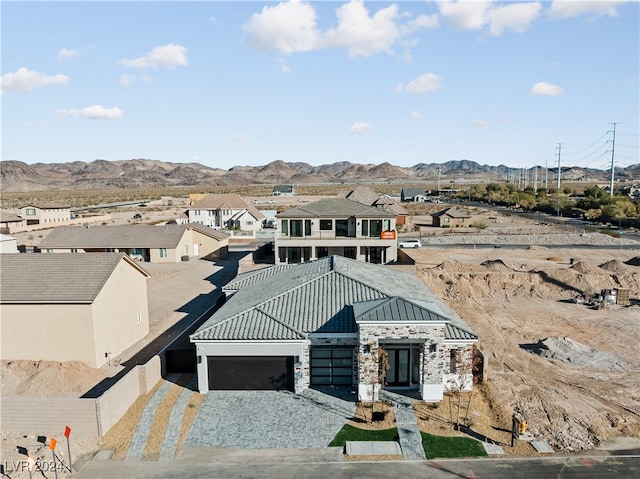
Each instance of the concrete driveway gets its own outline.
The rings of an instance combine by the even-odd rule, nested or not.
[[[293,448],[325,448],[355,412],[355,396],[351,391],[338,388],[329,388],[330,395],[311,388],[300,395],[285,391],[209,391],[185,441],[184,448],[195,447],[244,448],[250,449]]]

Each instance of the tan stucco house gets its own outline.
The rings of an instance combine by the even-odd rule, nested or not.
[[[436,227],[449,228],[466,227],[471,216],[463,211],[455,208],[448,208],[432,214],[432,225]]]
[[[461,378],[465,389],[472,388],[472,371],[460,367],[470,362],[478,337],[453,311],[444,304],[413,274],[338,256],[332,256],[301,264],[274,266],[241,274],[223,288],[228,298],[226,303],[189,338],[196,345],[198,384],[199,392],[222,389],[283,389],[298,393],[312,386],[343,386],[356,388],[360,400],[370,400],[375,394],[372,383],[364,377],[379,347],[387,351],[390,365],[383,387],[390,390],[413,391],[427,401],[440,401],[451,380]]]
[[[148,273],[123,253],[96,253],[91,255],[67,254],[46,255],[36,254],[8,254],[0,256],[0,355],[2,360],[18,360],[81,361],[94,368],[100,367],[146,336],[149,331],[147,288]]]
[[[327,198],[277,214],[277,229],[275,243],[276,253],[275,264],[290,263],[299,263],[334,255],[339,255],[365,262],[381,264],[391,263],[397,260],[396,214],[344,198]]]
[[[0,211],[0,233],[8,233],[10,234],[19,228],[26,225],[26,221],[20,216],[4,211]]]
[[[43,203],[41,204],[34,204],[23,206],[20,214],[25,220],[27,225],[35,225],[50,224],[54,226],[58,223],[70,221],[71,217],[70,206],[62,204],[52,203]]]
[[[228,253],[228,235],[199,224],[189,223],[187,224],[168,224],[155,226],[143,224],[139,225],[126,225],[79,227],[75,226],[55,228],[40,244],[41,252],[46,253],[122,252],[126,253],[135,260],[156,263],[174,263],[196,257],[212,257],[225,258]]]

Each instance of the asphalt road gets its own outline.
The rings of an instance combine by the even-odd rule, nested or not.
[[[538,458],[419,461],[349,462],[304,462],[297,454],[304,455],[304,451],[289,450],[292,457],[288,460],[282,456],[282,450],[277,451],[273,461],[260,454],[261,460],[253,459],[251,449],[240,453],[237,461],[217,461],[215,455],[202,450],[200,458],[192,454],[170,461],[125,461],[95,460],[86,464],[75,477],[79,479],[95,479],[121,477],[137,479],[164,478],[168,477],[193,478],[259,479],[288,478],[326,479],[330,477],[341,478],[362,478],[445,479],[461,478],[474,479],[486,478],[491,479],[586,479],[637,479],[640,475],[640,456],[583,456]]]

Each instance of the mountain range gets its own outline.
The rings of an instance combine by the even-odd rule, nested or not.
[[[195,163],[176,163],[145,159],[138,159],[111,161],[99,159],[91,162],[47,163],[28,164],[18,161],[0,161],[0,188],[6,192],[118,188],[128,188],[211,185],[218,186],[268,184],[379,183],[414,183],[426,182],[446,185],[509,180],[515,182],[526,177],[531,185],[536,177],[540,185],[546,176],[551,185],[557,176],[557,169],[532,168],[527,170],[509,167],[481,165],[471,160],[459,160],[436,164],[420,163],[410,167],[399,167],[386,162],[381,164],[357,164],[349,162],[340,162],[315,166],[302,162],[291,162],[275,161],[263,166],[236,166],[228,170],[210,167]],[[561,167],[561,181],[583,181],[608,183],[611,171],[577,167]],[[615,168],[615,180],[628,181],[640,179],[640,165],[633,165],[625,168]]]

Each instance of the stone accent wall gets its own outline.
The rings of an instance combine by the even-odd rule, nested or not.
[[[445,351],[444,345],[445,325],[395,325],[381,324],[379,325],[360,325],[360,337],[359,354],[365,360],[372,358],[377,351],[380,343],[387,339],[404,339],[408,341],[414,339],[425,340],[424,344],[420,348],[420,371],[421,383],[428,384],[442,384],[443,374],[449,370],[448,355]],[[358,368],[358,374],[361,375],[361,364]],[[364,349],[368,346],[369,352]]]

